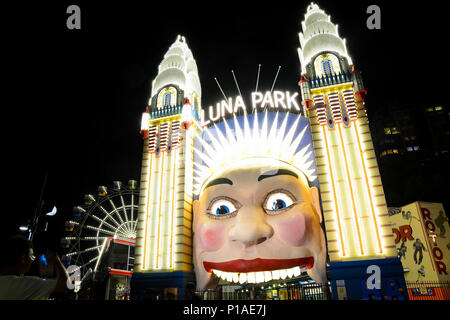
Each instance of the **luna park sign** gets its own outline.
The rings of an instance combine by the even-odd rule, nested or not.
[[[294,111],[292,112],[300,113],[301,109],[297,100],[298,96],[298,92],[291,93],[288,91],[268,91],[264,93],[260,92],[252,92],[250,97],[251,105],[251,111],[255,110],[265,110],[266,108],[278,110],[285,112]],[[224,100],[208,107],[206,111],[204,109],[200,111],[201,126],[206,126],[212,123],[228,117],[239,112],[243,112],[244,114],[249,111],[241,96],[238,96],[234,98],[228,98],[228,101]]]

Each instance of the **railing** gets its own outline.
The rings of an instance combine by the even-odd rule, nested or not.
[[[407,292],[408,290],[408,295],[410,300],[450,300],[450,282],[406,282]]]
[[[330,300],[331,296],[330,287],[326,284],[311,283],[302,285],[296,284],[288,284],[284,286],[267,286],[263,287],[257,286],[252,287],[248,286],[222,286],[215,289],[211,289],[203,291],[198,291],[197,294],[205,300]]]
[[[326,74],[321,77],[315,77],[310,80],[310,85],[312,89],[322,87],[350,82],[352,82],[352,77],[350,73],[349,72],[345,72],[343,73],[336,74],[330,75]]]
[[[150,119],[156,119],[170,116],[181,113],[182,111],[182,105],[175,105],[171,106],[165,106],[159,109],[152,110],[149,112],[150,116]]]
[[[252,287],[248,286],[222,286],[212,290],[208,290],[196,293],[205,300],[331,300],[331,294],[330,287],[326,284],[311,283],[302,285],[296,284],[288,284],[284,286],[274,286],[268,287],[267,285],[263,288],[256,286]],[[407,291],[410,300],[450,300],[450,282],[406,282]]]

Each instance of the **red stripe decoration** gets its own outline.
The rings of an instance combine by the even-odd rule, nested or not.
[[[160,148],[161,152],[167,150],[168,141],[169,131],[169,123],[162,123],[160,126]]]
[[[151,125],[149,129],[149,143],[148,145],[150,154],[151,153],[155,153],[156,147],[156,139],[157,131],[158,127],[155,125]]]
[[[321,126],[322,125],[326,125],[326,115],[324,99],[323,95],[316,95],[318,96],[314,96],[314,102],[316,109],[318,120]]]
[[[132,276],[132,272],[127,271],[123,270],[115,269],[111,269],[109,273],[111,274],[122,275],[128,276]]]
[[[330,104],[333,117],[336,123],[337,122],[341,122],[342,120],[340,107],[339,98],[338,92],[331,92],[333,93],[329,93],[328,96]]]
[[[180,125],[180,121],[177,120],[172,122],[172,149],[175,149],[177,146],[178,148],[179,141]]]
[[[357,114],[354,97],[354,93],[352,89],[348,89],[350,90],[345,90],[343,91],[343,95],[345,103],[346,104],[350,119],[352,120],[356,120],[357,118]]]

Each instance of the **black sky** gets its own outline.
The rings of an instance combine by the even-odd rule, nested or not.
[[[244,95],[254,89],[258,64],[262,64],[260,90],[269,90],[279,65],[281,69],[276,86],[279,90],[296,91],[299,78],[298,35],[309,1],[285,1],[158,2],[152,1],[62,1],[17,4],[3,10],[4,34],[2,38],[4,99],[2,104],[4,179],[2,236],[14,233],[21,218],[32,216],[38,201],[45,172],[49,174],[44,200],[55,201],[60,211],[55,223],[50,226],[54,232],[62,226],[63,215],[70,215],[72,206],[80,204],[84,193],[94,193],[98,185],[109,185],[115,180],[139,179],[142,150],[142,141],[139,134],[140,118],[149,98],[152,80],[157,74],[157,68],[168,48],[180,33],[184,35],[197,63],[202,89],[202,105],[206,107],[223,98],[213,78],[217,77],[226,94],[232,96],[238,94],[231,73],[233,69]],[[412,2],[362,1],[322,1],[315,1],[339,26],[339,34],[347,39],[348,50],[357,68],[361,70],[368,95],[367,103],[369,116],[391,105],[402,103],[445,103],[446,83],[441,81],[446,71],[446,19],[443,1]],[[66,7],[75,3],[81,7],[81,30],[67,30],[66,25]],[[375,3],[381,7],[381,30],[370,30],[366,27],[367,7]]]

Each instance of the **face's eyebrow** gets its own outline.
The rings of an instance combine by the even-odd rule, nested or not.
[[[260,181],[266,178],[268,178],[280,175],[288,175],[298,178],[298,175],[295,173],[289,170],[285,169],[279,169],[276,171],[272,170],[264,173],[258,177],[258,181]]]
[[[222,184],[226,184],[233,185],[233,183],[230,179],[224,178],[218,178],[216,179],[215,179],[210,182],[205,186],[204,190],[209,187],[216,185]]]

